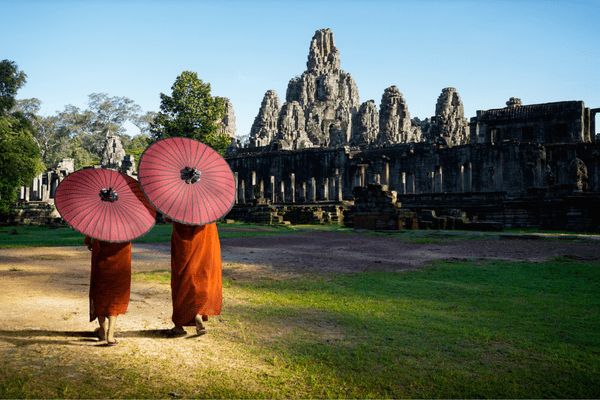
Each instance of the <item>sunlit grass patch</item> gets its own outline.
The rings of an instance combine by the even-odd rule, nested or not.
[[[237,346],[241,359],[258,360],[269,367],[255,377],[257,384],[246,392],[237,387],[221,388],[217,393],[247,397],[386,398],[395,397],[575,397],[594,398],[600,396],[600,297],[600,262],[584,262],[563,258],[541,263],[480,261],[440,262],[422,270],[396,273],[376,272],[283,279],[225,279],[223,321],[212,333],[223,346]],[[157,282],[168,283],[168,270],[136,275]],[[226,382],[249,379],[249,371],[228,373]],[[183,395],[192,394],[183,387]]]

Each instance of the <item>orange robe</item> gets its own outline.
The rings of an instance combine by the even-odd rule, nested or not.
[[[90,322],[101,316],[107,317],[123,314],[127,311],[130,298],[131,274],[131,242],[115,243],[106,242],[86,237],[85,244],[92,247],[92,261],[90,287]]]
[[[171,241],[171,281],[173,308],[172,320],[176,326],[195,326],[195,317],[198,313],[203,316],[205,320],[207,315],[219,315],[221,311],[222,299],[222,271],[220,245],[216,223],[212,223],[201,226],[185,225],[173,221],[173,229]]]

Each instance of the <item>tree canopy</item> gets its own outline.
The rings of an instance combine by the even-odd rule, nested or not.
[[[14,62],[5,59],[0,64],[0,195],[0,215],[6,215],[17,200],[19,187],[27,184],[41,171],[42,167],[39,148],[34,138],[32,126],[24,111],[13,111],[16,101],[15,97],[18,90],[26,81],[26,74],[19,70]],[[33,101],[30,105],[35,110],[36,105]]]
[[[99,163],[107,133],[120,136],[126,153],[139,157],[148,145],[150,139],[148,135],[150,123],[156,114],[152,112],[142,113],[140,107],[132,100],[126,97],[109,96],[105,93],[91,93],[88,98],[88,107],[83,109],[69,104],[61,111],[51,116],[39,116],[40,101],[36,98],[17,100],[12,110],[19,113],[29,120],[34,130],[34,137],[39,146],[43,162],[47,167],[51,167],[64,158],[74,158],[76,169]],[[128,121],[140,129],[140,134],[131,137],[127,135],[125,125]]]
[[[26,75],[23,71],[19,71],[18,67],[15,62],[6,59],[1,61],[0,62],[0,115],[6,115],[16,103],[15,97],[17,92],[26,82]]]
[[[227,135],[220,132],[220,123],[225,115],[225,102],[223,98],[211,96],[211,85],[200,80],[196,72],[184,71],[176,78],[175,82],[171,88],[172,92],[170,96],[160,93],[161,101],[160,110],[150,127],[151,134],[154,140],[170,137],[182,136],[198,140],[212,147],[219,152],[223,154],[231,142],[231,138]]]

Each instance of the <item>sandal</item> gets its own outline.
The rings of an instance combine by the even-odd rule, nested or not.
[[[118,344],[119,343],[116,339],[112,342],[107,341],[107,346],[114,346]]]

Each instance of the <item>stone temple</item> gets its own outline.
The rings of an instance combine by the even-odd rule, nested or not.
[[[509,98],[505,107],[479,111],[470,119],[465,118],[463,104],[457,88],[442,88],[435,107],[435,115],[424,120],[411,117],[407,102],[397,86],[384,89],[379,106],[372,100],[360,103],[357,85],[350,74],[341,69],[340,54],[334,43],[332,30],[323,29],[316,32],[310,44],[306,71],[289,81],[283,104],[274,90],[267,90],[251,129],[249,143],[243,148],[236,146],[230,148],[227,158],[236,178],[237,200],[230,217],[252,220],[276,219],[296,222],[354,220],[376,227],[399,228],[395,220],[404,219],[404,226],[416,226],[409,217],[413,215],[426,227],[433,218],[439,226],[447,226],[440,216],[458,215],[464,220],[512,226],[600,231],[600,141],[595,133],[595,116],[599,108],[589,109],[581,100],[525,105],[517,98]]]

